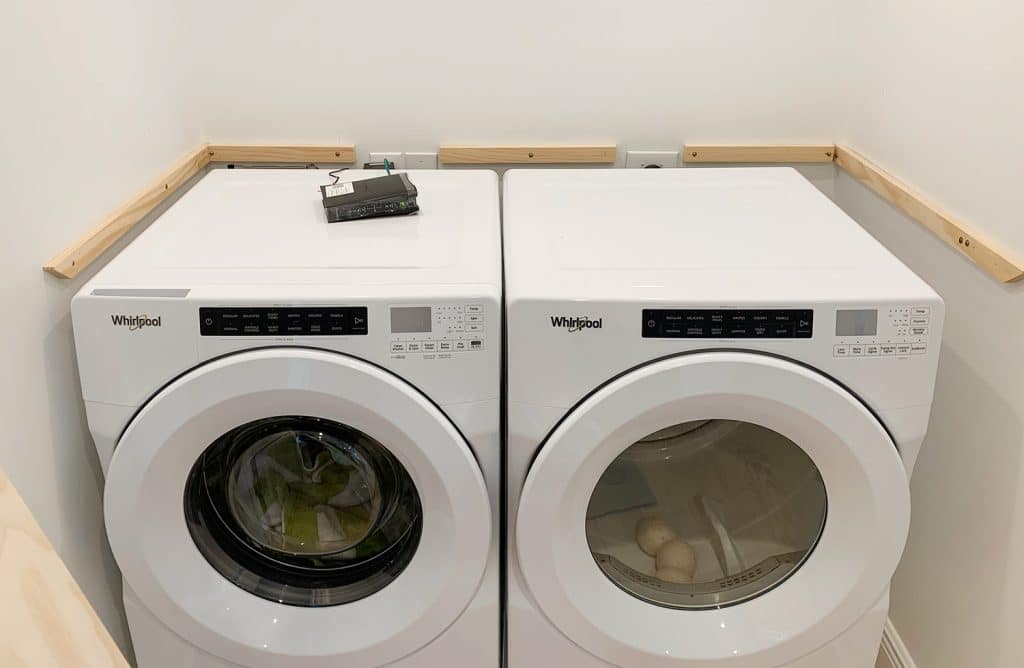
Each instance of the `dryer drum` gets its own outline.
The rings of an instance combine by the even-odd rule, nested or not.
[[[418,546],[422,527],[422,508],[414,483],[400,462],[380,443],[357,429],[329,420],[304,416],[276,416],[244,424],[221,436],[205,450],[190,472],[184,495],[185,515],[192,538],[205,559],[223,576],[246,591],[266,599],[285,604],[312,607],[343,604],[364,598],[387,586],[406,568]]]
[[[652,433],[627,447],[607,468],[592,493],[586,518],[586,534],[592,555],[602,572],[619,588],[648,603],[676,609],[707,609],[734,605],[769,592],[798,570],[817,544],[826,522],[827,498],[824,482],[812,459],[797,443],[766,427],[744,421],[714,419],[683,422]]]

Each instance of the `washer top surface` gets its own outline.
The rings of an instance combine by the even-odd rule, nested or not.
[[[318,187],[333,180],[324,169],[215,169],[206,175],[90,281],[93,286],[195,287],[202,285],[357,285],[496,284],[500,282],[499,204],[497,175],[492,171],[414,170],[407,172],[418,190],[418,214],[327,224]],[[384,175],[380,170],[347,170],[340,173],[339,183]]]
[[[931,297],[931,289],[801,175],[791,168],[687,168],[655,170],[514,170],[506,173],[504,197],[506,288],[509,299],[644,301],[772,302]]]

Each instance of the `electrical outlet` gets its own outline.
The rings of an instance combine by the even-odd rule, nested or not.
[[[437,160],[437,153],[423,152],[406,152],[404,155],[404,169],[437,169],[438,165]]]
[[[402,152],[371,152],[369,155],[369,162],[382,162],[386,159],[391,163],[393,168],[398,169],[404,169],[405,166]]]
[[[673,168],[678,166],[679,156],[679,151],[659,150],[652,150],[648,151],[627,151],[625,168]]]

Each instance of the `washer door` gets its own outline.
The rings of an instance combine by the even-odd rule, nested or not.
[[[883,427],[856,397],[820,374],[779,358],[740,352],[709,352],[670,358],[625,374],[587,398],[551,433],[529,471],[518,510],[516,536],[520,568],[528,590],[551,623],[576,644],[604,660],[620,666],[679,666],[684,665],[777,666],[812,652],[846,630],[883,594],[901,555],[909,525],[909,485],[895,445]]]
[[[181,637],[222,659],[249,666],[296,665],[380,666],[412,653],[438,636],[467,608],[482,579],[491,537],[491,509],[480,469],[467,443],[441,411],[411,386],[382,369],[344,355],[306,349],[278,348],[237,354],[200,366],[164,388],[133,419],[119,442],[109,468],[104,501],[107,529],[112,550],[127,582],[151,612]]]

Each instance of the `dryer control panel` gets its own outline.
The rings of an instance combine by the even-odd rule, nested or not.
[[[484,350],[486,326],[484,305],[479,302],[424,305],[393,305],[389,307],[390,331],[390,350],[392,358],[444,359],[459,354]]]
[[[840,309],[836,311],[835,334],[833,356],[837,358],[868,357],[902,357],[925,354],[927,350],[931,311],[930,307],[908,305],[872,308]]]
[[[743,338],[770,339],[785,338],[811,338],[813,333],[813,310],[807,309],[643,309],[642,336],[646,338]]]

